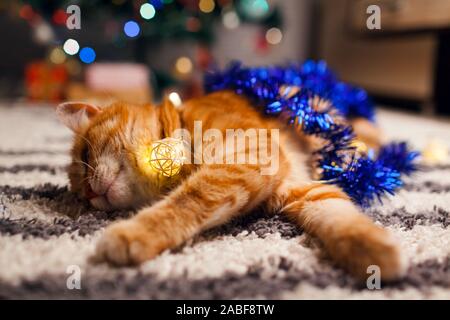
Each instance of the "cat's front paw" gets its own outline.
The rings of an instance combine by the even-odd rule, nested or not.
[[[131,220],[121,221],[113,224],[107,228],[97,244],[94,260],[98,262],[105,261],[118,266],[136,265],[153,258],[165,249],[160,238],[150,232],[146,229],[137,221],[130,219]]]

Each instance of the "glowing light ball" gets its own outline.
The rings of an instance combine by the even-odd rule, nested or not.
[[[172,177],[176,175],[180,172],[185,159],[184,152],[183,144],[182,140],[173,138],[164,138],[166,139],[159,140],[153,143],[151,147],[149,159],[149,164],[152,170],[166,177]]]
[[[81,61],[87,64],[89,64],[95,61],[96,55],[95,50],[89,47],[85,47],[80,50],[79,55]]]
[[[127,22],[126,22],[124,26],[124,31],[127,36],[131,38],[133,38],[139,35],[140,31],[140,28],[137,22],[131,20]]]
[[[80,48],[78,43],[76,40],[72,39],[67,39],[69,40],[66,40],[63,46],[63,49],[66,54],[70,55],[74,55],[78,53]]]
[[[153,18],[155,16],[156,12],[155,8],[152,4],[146,3],[140,7],[140,14],[144,19],[149,20]]]

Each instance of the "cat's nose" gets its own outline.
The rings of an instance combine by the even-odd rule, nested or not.
[[[92,192],[96,194],[97,196],[107,194],[108,190],[113,183],[114,182],[114,178],[108,177],[101,177],[103,178],[98,178],[88,183]]]
[[[90,183],[86,183],[86,189],[85,194],[86,192],[86,197],[89,201],[90,200],[99,196],[99,195],[92,190]]]
[[[90,186],[94,193],[101,196],[106,194],[111,186],[114,182],[120,170],[120,169],[116,163],[111,161],[109,158],[102,158],[102,163],[98,164],[95,170],[95,174],[89,180]]]

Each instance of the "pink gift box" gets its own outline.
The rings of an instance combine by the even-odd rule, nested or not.
[[[145,89],[149,88],[150,71],[147,66],[141,64],[125,63],[97,63],[87,68],[85,78],[87,87],[92,90],[99,91],[108,91],[134,89]]]

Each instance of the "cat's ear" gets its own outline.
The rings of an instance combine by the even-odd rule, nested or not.
[[[93,117],[99,114],[102,110],[98,107],[84,102],[66,102],[68,103],[63,103],[57,106],[56,111],[57,116],[60,121],[69,128],[73,131],[77,133],[81,132],[86,126],[88,126]]]
[[[163,137],[170,137],[176,129],[181,128],[181,122],[179,113],[173,104],[168,97],[165,97],[159,109],[159,116],[162,127],[162,131]]]

